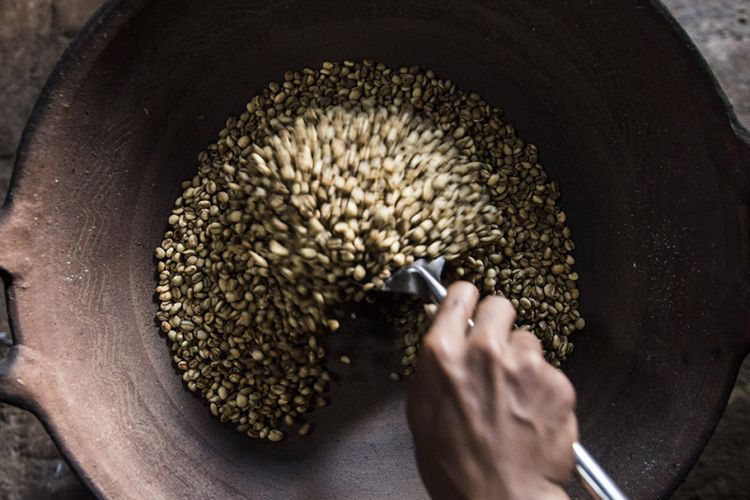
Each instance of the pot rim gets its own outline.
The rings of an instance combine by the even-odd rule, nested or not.
[[[14,220],[19,219],[18,201],[14,195],[15,188],[24,174],[27,153],[34,140],[40,125],[50,112],[50,108],[60,90],[76,86],[85,79],[98,54],[111,42],[106,33],[116,33],[153,0],[106,0],[79,31],[59,59],[39,94],[22,134],[18,146],[5,202],[0,208],[0,241],[18,241],[7,237],[14,229]],[[740,149],[747,156],[738,158],[738,170],[743,177],[738,189],[750,190],[750,131],[739,120],[727,96],[707,62],[685,30],[660,0],[644,0],[645,5],[662,19],[681,43],[684,58],[696,66],[720,101],[721,109],[726,117]],[[80,466],[79,462],[59,436],[58,430],[51,426],[44,409],[35,399],[33,387],[19,392],[10,381],[0,393],[8,401],[31,411],[40,421],[63,454],[74,472],[90,490],[100,497],[105,496],[98,484]],[[4,262],[6,255],[0,255],[0,268],[8,294],[8,314],[15,345],[8,356],[0,362],[0,377],[13,378],[14,373],[26,373],[25,366],[34,355],[24,348],[22,332],[14,328],[13,285],[14,276],[23,274],[23,269],[15,269]],[[747,344],[738,352],[731,373],[732,377],[724,389],[722,400],[727,401],[743,359],[750,353],[750,331]],[[695,449],[683,464],[689,471],[701,454],[713,431],[710,427],[702,438],[703,444]],[[668,497],[685,478],[679,473],[671,481],[664,493]],[[717,423],[726,406],[722,405],[714,410],[713,416]],[[22,253],[23,249],[13,249],[14,254]]]

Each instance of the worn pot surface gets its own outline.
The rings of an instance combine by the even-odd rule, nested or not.
[[[324,60],[368,57],[393,65],[420,64],[503,107],[524,138],[537,144],[548,173],[558,180],[576,243],[582,310],[589,324],[565,368],[578,390],[582,441],[633,498],[666,496],[690,469],[718,420],[748,344],[748,169],[750,149],[704,61],[662,7],[650,1],[562,2],[557,0],[269,1],[126,0],[108,3],[83,31],[58,66],[36,108],[20,149],[11,202],[0,219],[0,261],[9,287],[11,319],[18,346],[0,368],[0,396],[36,411],[82,477],[98,494],[115,498],[424,498],[403,411],[404,385],[388,381],[389,365],[398,361],[391,337],[375,325],[353,322],[348,340],[357,357],[371,360],[355,364],[334,387],[334,405],[316,413],[317,432],[308,440],[290,439],[277,446],[247,439],[211,417],[206,406],[184,389],[154,321],[155,264],[152,257],[181,181],[195,172],[197,152],[216,137],[226,116],[241,112],[247,99],[286,69],[318,65]]]

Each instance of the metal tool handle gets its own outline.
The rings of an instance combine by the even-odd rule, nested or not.
[[[446,289],[439,280],[438,280],[431,274],[422,267],[415,267],[414,269],[423,279],[430,291],[436,304],[440,304],[447,295]]]
[[[572,445],[575,458],[577,477],[586,491],[594,498],[600,500],[627,500],[626,496],[622,493],[609,476],[598,464],[580,443],[576,442]],[[424,269],[420,267],[414,268],[424,280],[437,304],[441,303],[448,293],[442,283]],[[469,326],[474,327],[473,319],[468,319]]]
[[[575,458],[577,475],[582,485],[593,498],[604,500],[627,500],[627,497],[622,493],[609,476],[598,464],[583,446],[579,442],[574,442],[573,449]]]

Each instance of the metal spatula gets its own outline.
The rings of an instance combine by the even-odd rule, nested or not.
[[[445,258],[441,257],[431,261],[420,259],[396,272],[385,282],[384,291],[407,294],[419,297],[425,301],[438,304],[446,297],[446,290],[440,281],[445,262]],[[605,500],[626,500],[626,498],[609,476],[598,464],[580,443],[575,442],[573,448],[578,478],[585,489],[595,498]],[[474,323],[470,318],[468,326],[473,327]]]
[[[443,256],[431,261],[420,259],[408,266],[402,268],[385,281],[385,285],[384,289],[391,292],[407,294],[416,296],[427,302],[431,302],[438,304],[443,300],[446,295],[446,290],[441,281],[441,277],[445,261]]]

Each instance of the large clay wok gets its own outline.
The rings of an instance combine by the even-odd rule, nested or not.
[[[586,330],[575,336],[576,350],[564,367],[578,390],[581,439],[626,492],[636,498],[666,497],[689,471],[716,425],[750,342],[750,301],[748,217],[750,146],[712,75],[690,41],[661,5],[649,0],[568,1],[550,0],[286,0],[272,1],[124,0],[108,2],[82,31],[58,65],[37,104],[20,146],[10,201],[0,216],[0,255],[16,346],[0,367],[0,397],[32,410],[45,424],[77,472],[97,495],[114,498],[418,498],[426,495],[418,477],[404,411],[404,384],[388,380],[389,365],[397,360],[392,337],[374,324],[353,321],[345,338],[362,361],[334,383],[332,406],[315,413],[317,431],[308,439],[291,438],[278,445],[250,440],[212,417],[204,404],[184,389],[154,320],[155,263],[152,255],[182,180],[194,174],[197,152],[214,139],[227,115],[240,112],[248,98],[286,69],[317,65],[326,60],[369,57],[393,65],[420,64],[502,106],[523,137],[539,146],[544,165],[561,186],[563,207],[573,228]]]

